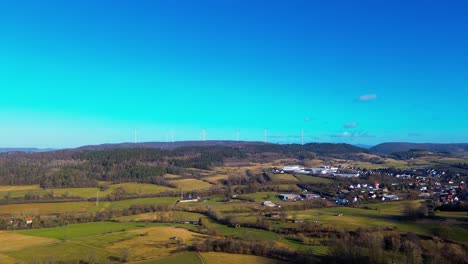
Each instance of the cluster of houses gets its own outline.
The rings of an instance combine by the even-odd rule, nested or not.
[[[431,199],[438,201],[442,204],[456,204],[462,201],[468,202],[468,190],[464,180],[467,180],[468,175],[461,175],[435,169],[416,169],[402,170],[390,168],[369,170],[357,168],[345,168],[328,166],[324,166],[313,168],[306,168],[299,166],[286,166],[282,168],[271,168],[270,172],[279,174],[284,173],[314,175],[323,175],[339,177],[354,178],[368,174],[375,175],[385,175],[393,177],[395,182],[383,184],[376,182],[374,184],[364,183],[360,183],[352,184],[346,187],[338,189],[336,194],[327,195],[327,200],[334,199],[337,205],[345,205],[367,200],[396,201],[401,200],[403,195],[410,190],[417,191],[419,198],[426,199]],[[282,194],[278,194],[278,198],[283,201],[300,201],[324,198],[317,194],[311,194],[305,193],[301,194],[287,193]],[[265,202],[264,206],[274,207],[278,204]]]
[[[359,172],[352,173],[348,173],[341,171],[339,167],[323,166],[310,168],[306,168],[298,166],[285,166],[281,169],[277,168],[273,168],[272,171],[274,173],[289,173],[309,175],[325,175],[339,177],[347,177],[351,178],[354,177],[358,177],[362,174]]]

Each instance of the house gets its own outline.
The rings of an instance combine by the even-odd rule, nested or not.
[[[301,197],[305,200],[310,200],[317,199],[321,198],[321,196],[317,194],[301,194]]]
[[[286,172],[293,172],[297,170],[303,170],[303,168],[301,168],[298,166],[285,166],[284,168],[283,166],[283,171]]]
[[[265,201],[261,204],[264,206],[269,207],[276,207],[276,204],[271,201]]]
[[[339,173],[333,173],[335,174],[331,174],[336,177],[351,178],[359,177],[361,175],[358,173],[353,174]]]
[[[200,197],[192,198],[193,197],[189,197],[187,198],[183,198],[180,200],[178,201],[181,203],[197,202],[198,202],[202,199]]]
[[[385,195],[382,197],[382,201],[398,201],[400,198],[396,195]]]
[[[301,196],[297,194],[280,194],[279,193],[278,198],[284,201],[296,201],[303,200]]]
[[[25,218],[25,220],[27,225],[31,225],[33,221],[33,218],[32,217],[29,217]]]
[[[345,198],[337,198],[336,200],[336,204],[341,205],[345,205],[349,203],[349,201]]]

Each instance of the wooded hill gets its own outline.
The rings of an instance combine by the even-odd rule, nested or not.
[[[39,184],[45,188],[80,187],[92,187],[97,186],[97,180],[105,180],[115,182],[132,182],[151,183],[166,185],[162,176],[167,173],[180,174],[187,168],[207,169],[215,165],[222,165],[225,159],[256,161],[265,162],[271,153],[275,158],[293,158],[298,159],[313,158],[317,155],[326,156],[340,156],[367,151],[360,148],[346,144],[322,144],[316,143],[303,145],[283,145],[254,143],[234,146],[205,146],[183,147],[173,149],[147,148],[122,148],[98,150],[75,149],[38,153],[0,153],[0,184],[14,185],[27,184]]]

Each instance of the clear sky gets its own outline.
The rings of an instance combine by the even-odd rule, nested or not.
[[[286,143],[299,142],[302,128],[307,142],[341,142],[371,144],[389,141],[434,142],[468,142],[468,1],[385,1],[381,0],[353,1],[198,0],[194,1],[85,0],[73,1],[0,0],[0,147],[73,147],[82,145],[133,141],[133,131],[137,128],[139,141],[165,141],[167,134],[174,134],[174,140],[200,140],[202,128],[206,128],[207,139],[235,139],[238,127],[241,140],[263,140],[263,129],[268,128],[268,141]]]

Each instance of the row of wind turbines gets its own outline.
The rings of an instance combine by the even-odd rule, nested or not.
[[[174,141],[174,133],[172,130],[170,136],[168,131],[167,133],[166,131],[166,141],[167,143],[171,142],[172,144]],[[138,143],[138,133],[137,129],[134,129],[134,142],[135,144]],[[201,141],[206,141],[206,128],[203,128],[202,131],[202,136]],[[267,130],[265,127],[263,135],[264,137],[264,142],[265,144],[268,143],[267,138]],[[304,129],[301,129],[301,145],[304,145]],[[239,140],[239,130],[237,127],[236,132],[236,142],[240,141]],[[169,137],[171,139],[169,142]]]

